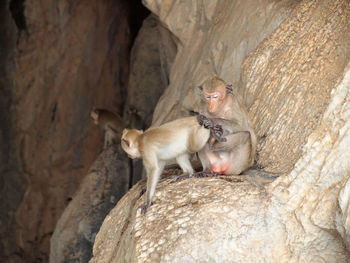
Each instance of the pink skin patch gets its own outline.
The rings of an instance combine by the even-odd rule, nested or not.
[[[211,167],[211,169],[214,173],[219,174],[227,174],[227,172],[229,168],[229,163],[224,163],[220,165],[216,164],[212,164]]]

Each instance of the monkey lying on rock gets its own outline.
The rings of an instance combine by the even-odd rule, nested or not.
[[[189,160],[189,154],[200,151],[207,144],[211,131],[211,122],[203,115],[188,117],[175,120],[164,124],[158,127],[154,127],[150,128],[144,132],[140,130],[132,129],[124,129],[121,140],[121,146],[131,159],[142,158],[147,174],[146,203],[141,206],[141,213],[146,213],[147,209],[151,204],[157,183],[165,165],[166,161],[175,158],[184,173],[190,175],[195,173]]]

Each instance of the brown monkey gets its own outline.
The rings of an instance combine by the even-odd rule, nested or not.
[[[166,161],[175,158],[184,173],[192,175],[194,171],[189,160],[189,153],[194,153],[199,151],[204,147],[208,140],[210,135],[210,130],[199,124],[197,117],[186,117],[169,122],[157,127],[150,128],[144,132],[139,130],[131,129],[132,130],[124,129],[121,141],[121,146],[131,159],[142,157],[147,174],[146,202],[141,208],[141,213],[146,213],[147,209],[151,204],[152,200],[159,177],[162,172]]]
[[[123,127],[124,129],[124,124],[122,119],[120,116],[113,113],[107,110],[101,109],[93,109],[90,114],[91,118],[93,119],[95,124],[98,125],[105,132],[104,137],[104,149],[114,143],[118,143]]]
[[[201,89],[202,97],[205,101],[205,106],[199,109],[199,113],[207,116],[212,121],[211,125],[215,133],[215,127],[222,127],[221,134],[224,138],[219,141],[211,138],[207,145],[199,152],[199,157],[203,166],[204,171],[209,169],[217,174],[234,174],[238,175],[253,165],[256,148],[256,136],[246,110],[243,105],[237,92],[233,91],[232,86],[227,85],[223,80],[216,76],[206,80],[200,88]]]

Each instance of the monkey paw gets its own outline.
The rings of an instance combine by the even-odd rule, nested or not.
[[[191,177],[190,175],[186,174],[184,175],[177,176],[170,182],[175,183],[173,182],[178,182],[182,181]]]
[[[209,169],[207,169],[201,172],[198,172],[193,175],[196,178],[201,178],[212,177],[217,176],[219,175],[215,173]]]
[[[141,212],[141,214],[146,214],[147,211],[150,206],[154,204],[153,203],[152,201],[150,205],[146,203],[144,205],[140,206]]]
[[[200,115],[197,116],[197,120],[200,125],[203,126],[205,127],[203,128],[207,128],[207,129],[212,127],[213,125],[212,126],[212,121],[208,118],[205,116],[200,114]]]
[[[146,214],[147,210],[149,206],[147,204],[143,204],[145,205],[140,206],[141,210],[141,214]]]
[[[211,131],[212,129],[212,135],[216,140],[216,141],[220,142],[224,142],[228,140],[227,139],[221,136],[223,136],[223,129],[221,125],[217,124],[216,124],[212,127]]]

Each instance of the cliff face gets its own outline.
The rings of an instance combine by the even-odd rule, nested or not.
[[[57,1],[7,0],[0,3],[0,146],[0,262],[46,262],[50,262],[89,261],[94,242],[93,262],[315,262],[350,262],[350,150],[350,87],[350,6],[347,0],[262,1],[172,0],[161,1],[147,0],[141,1],[153,14],[147,17],[134,42],[136,29],[135,16],[142,20],[146,13],[134,14],[140,2],[116,0],[96,1]],[[257,164],[265,171],[252,170],[249,175],[195,179],[173,182],[172,177],[163,179],[158,185],[153,204],[145,216],[140,215],[138,208],[144,200],[139,193],[146,183],[142,179],[116,204],[118,200],[141,176],[140,163],[130,163],[118,145],[101,152],[103,134],[90,121],[89,112],[93,106],[105,108],[121,115],[130,127],[145,128],[197,111],[200,99],[193,90],[212,74],[217,74],[235,87],[243,97],[258,136]]]
[[[145,4],[178,39],[178,51],[171,69],[169,86],[161,97],[154,114],[153,124],[157,125],[171,119],[190,114],[189,110],[198,110],[199,99],[193,89],[215,73],[233,84],[243,96],[259,138],[257,164],[265,169],[249,176],[194,179],[174,183],[171,178],[162,179],[157,189],[153,204],[145,216],[141,215],[138,208],[145,200],[138,195],[145,182],[134,187],[107,216],[95,240],[93,262],[313,262],[349,262],[350,200],[349,190],[350,184],[350,103],[349,99],[350,75],[350,3],[344,0],[280,1],[250,1],[163,1],[143,0]],[[260,183],[256,179],[264,176],[271,179],[274,174],[282,175],[277,179]]]
[[[90,121],[89,112],[93,106],[105,108],[122,115],[127,92],[130,50],[137,25],[131,18],[131,9],[136,1],[49,1],[13,0],[1,2],[1,80],[0,98],[1,110],[0,162],[1,170],[1,219],[4,227],[0,233],[2,242],[0,261],[23,262],[47,262],[50,240],[58,218],[71,199],[92,162],[98,155],[101,148],[103,134]]]

